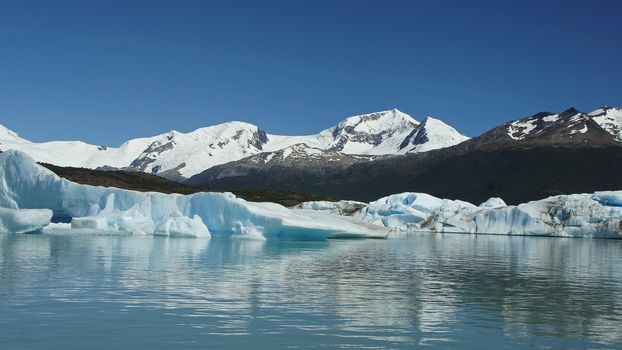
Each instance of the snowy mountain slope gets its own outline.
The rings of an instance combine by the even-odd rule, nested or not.
[[[307,172],[320,173],[324,173],[329,169],[342,169],[354,163],[370,161],[381,156],[361,155],[351,155],[332,150],[325,150],[309,146],[305,143],[300,143],[271,152],[263,152],[238,160],[214,166],[200,173],[193,176],[184,183],[191,185],[200,185],[202,182],[217,179],[236,176],[248,176],[260,171],[272,170],[286,176],[289,171],[300,169]]]
[[[372,156],[359,155],[352,155],[331,150],[324,150],[319,148],[311,147],[304,143],[300,143],[287,147],[283,148],[273,152],[266,152],[257,154],[248,158],[249,162],[261,163],[265,164],[267,163],[302,162],[311,162],[315,161],[330,162],[342,162],[351,163],[355,162],[359,159],[364,160],[368,160],[372,158]]]
[[[268,141],[268,137],[263,130],[254,125],[241,122],[229,122],[222,124],[198,129],[189,133],[170,132],[165,138],[160,138],[152,143],[135,159],[128,165],[132,169],[156,174],[166,170],[177,169],[182,176],[187,177],[215,165],[238,159],[260,152]]]
[[[102,166],[119,167],[126,167],[148,147],[153,142],[157,140],[160,136],[133,139],[116,148],[110,148],[102,146],[93,145],[80,141],[55,141],[39,143],[31,142],[22,138],[16,133],[0,125],[0,150],[17,149],[25,152],[39,162],[49,163],[61,166],[65,166],[95,168]]]
[[[415,119],[397,109],[393,110],[349,117],[333,127],[325,130],[314,136],[305,142],[310,146],[350,154],[366,154],[370,155],[395,154],[399,149],[399,144],[420,124]]]
[[[616,140],[622,142],[622,108],[603,107],[594,111],[589,114],[595,122],[599,124],[602,128],[609,132]]]
[[[607,113],[602,108],[589,114],[571,108],[563,112],[559,113],[540,112],[529,117],[508,122],[468,141],[464,146],[470,148],[495,148],[506,147],[543,146],[552,145],[574,147],[605,145],[619,145],[621,140],[619,134],[620,123],[614,108]],[[616,140],[616,130],[618,130],[618,137]],[[600,116],[594,118],[596,114]]]
[[[411,132],[402,142],[399,146],[399,153],[418,153],[436,149],[449,147],[470,139],[461,134],[453,128],[440,120],[428,116],[424,121],[415,128]]]
[[[295,136],[271,135],[254,125],[236,121],[202,128],[186,133],[174,131],[146,138],[133,139],[116,148],[92,145],[79,141],[59,141],[36,143],[20,138],[16,133],[0,126],[0,150],[16,149],[25,152],[38,161],[63,166],[94,168],[102,167],[123,168],[157,174],[173,179],[188,178],[214,166],[238,160],[263,152],[274,152],[298,144],[306,144],[309,148],[346,154],[385,155],[424,151],[452,145],[467,138],[440,121],[420,123],[397,109],[350,117],[333,127],[314,135]],[[432,136],[430,137],[417,137],[404,141],[414,133]]]
[[[271,144],[273,141],[275,145],[269,145],[265,150],[277,150],[298,143],[303,143],[311,147],[326,150],[340,152],[346,154],[373,155],[390,155],[419,152],[451,146],[469,139],[450,126],[437,119],[429,117],[421,123],[397,109],[349,117],[331,128],[322,131],[315,135],[289,137],[270,135]]]

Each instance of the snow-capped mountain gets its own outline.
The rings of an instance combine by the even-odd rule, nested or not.
[[[618,145],[622,140],[620,132],[622,128],[622,120],[620,110],[612,108],[602,108],[588,114],[572,108],[560,113],[540,112],[529,117],[508,122],[470,140],[465,146],[471,147],[518,147],[534,145],[579,146]]]
[[[602,128],[609,132],[616,140],[622,142],[622,108],[603,107],[594,111],[589,114],[595,122],[599,124]]]
[[[436,195],[473,201],[482,201],[492,196],[499,196],[513,203],[541,198],[555,194],[576,193],[621,188],[622,181],[618,175],[622,170],[622,143],[619,139],[619,109],[603,108],[587,115],[572,108],[560,113],[541,113],[502,124],[481,135],[449,147],[426,152],[373,157],[370,161],[359,161],[340,168],[339,163],[326,161],[305,167],[288,160],[274,162],[268,161],[260,166],[252,165],[245,159],[216,166],[190,178],[186,184],[214,189],[282,190],[312,193],[342,198],[367,201],[384,195],[408,191],[426,191]],[[439,128],[431,118],[415,127],[402,146],[415,146],[415,152],[424,148],[429,140],[438,140]]]
[[[17,134],[3,127],[0,128],[0,150],[16,149],[25,152],[38,161],[63,166],[94,168],[102,167],[123,168],[156,174],[175,179],[188,178],[214,166],[238,160],[264,152],[274,152],[299,144],[304,144],[309,151],[313,149],[353,155],[391,155],[425,151],[449,146],[468,139],[441,121],[429,118],[423,124],[397,109],[373,113],[349,117],[333,127],[314,135],[296,136],[272,135],[254,125],[236,121],[202,128],[186,133],[174,131],[151,137],[131,140],[116,148],[92,145],[79,141],[59,141],[36,143],[20,138]]]
[[[90,144],[80,141],[54,141],[38,143],[32,142],[22,138],[16,133],[0,125],[0,150],[5,151],[9,149],[14,149],[23,151],[32,157],[37,161],[62,166],[93,168],[104,166],[108,166],[116,168],[126,167],[148,147],[152,143],[165,136],[163,135],[145,138],[141,138],[133,139],[124,143],[120,147],[112,148]]]
[[[347,118],[335,126],[299,141],[310,146],[326,150],[336,151],[347,154],[382,155],[389,155],[422,152],[430,150],[452,146],[468,139],[453,128],[440,120],[428,117],[421,123],[397,109],[356,116]]]
[[[308,145],[328,150],[351,154],[394,154],[398,152],[400,144],[420,123],[408,115],[394,108],[393,110],[349,117],[330,129],[325,130],[305,141]]]
[[[423,152],[436,149],[449,147],[462,142],[468,140],[469,138],[461,134],[453,128],[440,120],[428,116],[423,122],[415,127],[411,132],[402,142],[399,146],[400,153],[414,153]]]
[[[171,132],[164,138],[160,137],[149,145],[144,151],[129,164],[129,168],[134,170],[143,171],[155,174],[159,174],[165,171],[178,171],[180,175],[186,177],[216,165],[245,157],[262,151],[263,147],[268,141],[268,137],[265,131],[254,125],[241,122],[229,122],[222,124],[198,129],[189,133]]]

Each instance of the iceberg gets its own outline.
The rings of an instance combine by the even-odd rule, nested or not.
[[[509,206],[498,209],[477,211],[472,217],[476,225],[476,232],[489,233],[502,233],[518,235],[534,235],[576,237],[607,238],[622,238],[622,207],[617,205],[618,201],[622,196],[622,191],[610,191],[591,194],[576,194],[555,196],[514,206]]]
[[[0,208],[0,232],[9,233],[28,233],[37,231],[50,224],[53,213],[48,209],[14,209]]]
[[[374,201],[353,216],[371,223],[384,226],[388,228],[405,231],[410,230],[420,230],[430,228],[445,232],[468,232],[472,229],[470,223],[462,216],[475,210],[477,207],[470,203],[462,201],[442,199],[423,193],[415,193],[408,192],[391,195]],[[440,223],[444,227],[437,227]]]
[[[97,186],[81,185],[62,178],[38,164],[26,154],[19,151],[9,150],[0,155],[0,207],[11,209],[48,209],[57,214],[67,215],[72,218],[71,227],[75,229],[102,230],[140,234],[175,236],[208,237],[212,235],[222,235],[269,239],[321,240],[328,238],[348,237],[375,238],[386,237],[388,231],[384,228],[367,224],[361,221],[334,215],[291,210],[278,204],[248,202],[229,193],[210,193],[204,192],[188,195],[142,192]]]
[[[387,196],[372,202],[351,216],[355,218],[396,231],[423,231],[455,233],[470,233],[548,236],[604,238],[622,238],[622,191],[603,191],[590,194],[561,195],[508,207],[501,198],[492,198],[477,206],[470,203],[458,200],[441,199],[424,193],[403,193]],[[315,206],[309,202],[302,206],[309,208],[325,208],[331,205],[325,204]]]

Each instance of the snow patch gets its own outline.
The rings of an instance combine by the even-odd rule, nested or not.
[[[571,136],[572,135],[577,133],[581,133],[582,134],[587,132],[588,131],[588,127],[587,124],[584,124],[583,128],[579,129],[575,129],[570,131]]]
[[[525,138],[532,131],[536,128],[537,119],[528,119],[526,120],[518,120],[511,123],[508,127],[508,136],[515,140],[521,140]]]
[[[594,111],[589,114],[595,122],[614,137],[615,140],[622,142],[622,108],[602,108]]]
[[[541,119],[545,122],[550,123],[551,123],[555,122],[560,119],[558,114],[554,114],[554,115],[547,116]]]

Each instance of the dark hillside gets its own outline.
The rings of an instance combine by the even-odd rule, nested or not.
[[[141,172],[123,171],[117,170],[113,171],[95,170],[81,168],[65,167],[61,167],[49,164],[41,164],[58,175],[71,181],[83,184],[97,186],[114,187],[145,192],[150,191],[165,193],[169,193],[190,194],[203,191],[210,192],[221,192],[227,190],[212,190],[201,187],[193,187],[179,183],[157,176]],[[266,201],[278,203],[287,206],[293,206],[305,201],[318,200],[337,200],[337,198],[306,193],[298,192],[245,189],[229,191],[234,193],[238,197],[251,201],[260,202]]]

